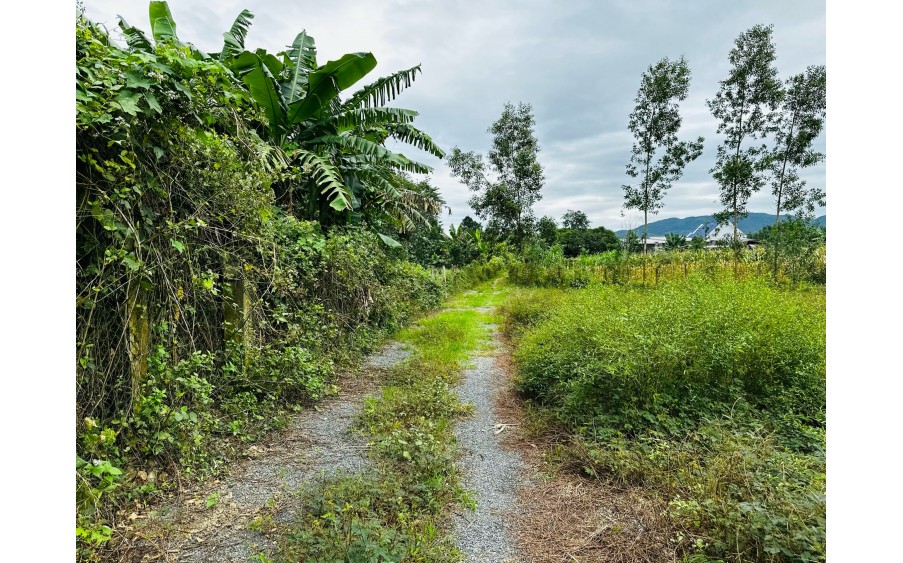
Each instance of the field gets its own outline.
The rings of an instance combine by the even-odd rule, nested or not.
[[[276,5],[223,20],[204,6],[153,0],[143,7],[138,28],[78,2],[75,25],[75,397],[75,554],[77,561],[581,561],[826,561],[826,227],[810,220],[826,206],[820,167],[826,111],[826,69],[815,56],[801,75],[778,72],[774,25],[754,24],[729,45],[721,29],[699,54],[723,50],[732,68],[715,92],[691,91],[691,75],[712,86],[725,69],[622,45],[638,57],[625,68],[585,72],[605,62],[594,49],[573,48],[576,26],[561,25],[563,42],[533,31],[503,49],[529,65],[518,71],[465,34],[463,61],[481,60],[478,73],[448,63],[447,45],[461,45],[460,24],[426,3],[384,3],[295,12]],[[424,8],[423,22],[454,21],[446,38],[401,45],[410,35],[386,27],[374,53],[343,35],[359,21],[400,22]],[[649,218],[696,208],[717,223],[649,239]],[[551,97],[511,79],[519,74],[592,95],[550,105]],[[682,127],[681,103],[697,104],[688,115],[711,114],[705,138]],[[754,233],[739,232],[738,221],[763,205],[770,223]],[[636,89],[605,92],[650,61]],[[414,109],[397,105],[415,81],[426,86]],[[488,129],[483,121],[486,103],[502,109]],[[636,10],[604,5],[598,21],[620,21],[608,12]],[[618,220],[635,225],[621,240],[611,228]],[[620,125],[597,132],[591,114]],[[454,7],[455,16],[485,16],[484,10]],[[612,105],[577,108],[579,100],[611,100]],[[534,16],[538,30],[554,27],[555,18]],[[295,32],[272,38],[277,20]],[[589,18],[586,37],[605,36]]]
[[[825,557],[825,287],[798,286],[778,288],[758,279],[712,282],[699,275],[684,281],[667,282],[654,287],[595,285],[579,290],[523,289],[503,305],[508,330],[516,342],[517,387],[543,414],[573,434],[564,456],[565,464],[582,474],[644,487],[681,531],[678,535],[689,560],[772,561],[822,561]]]

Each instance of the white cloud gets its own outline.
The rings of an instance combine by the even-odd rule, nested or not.
[[[720,137],[704,100],[712,98],[729,69],[728,54],[737,35],[756,23],[773,23],[779,70],[784,78],[812,64],[825,64],[825,5],[821,1],[734,3],[711,0],[678,3],[661,0],[575,1],[427,1],[395,0],[375,2],[340,0],[328,3],[292,3],[262,0],[210,2],[170,1],[180,36],[207,51],[219,50],[222,35],[243,7],[256,14],[248,38],[248,45],[279,52],[304,28],[317,39],[320,63],[354,51],[372,51],[380,63],[370,76],[375,78],[422,62],[423,74],[394,104],[421,112],[416,123],[446,150],[454,146],[485,153],[491,141],[487,128],[499,116],[506,101],[532,103],[547,181],[535,213],[559,218],[565,210],[578,208],[587,213],[593,224],[621,228],[622,184],[630,180],[624,173],[632,141],[626,125],[642,72],[659,58],[686,56],[693,74],[689,97],[682,105],[682,138],[706,137],[704,153],[667,194],[660,218],[706,214],[718,209],[718,189],[710,175]],[[446,164],[407,146],[402,151],[435,167],[433,182],[442,190],[454,213],[443,221],[457,223],[472,210],[466,205],[471,193],[449,175]],[[122,14],[131,24],[148,30],[146,0],[86,0],[87,16],[115,28],[115,14]],[[825,165],[808,169],[802,176],[813,185],[825,186]],[[752,211],[770,211],[771,197],[767,191],[754,196],[749,205]],[[824,134],[817,140],[816,149],[824,151]]]

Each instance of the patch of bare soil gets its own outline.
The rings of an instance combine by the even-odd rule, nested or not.
[[[520,506],[519,517],[514,520],[512,530],[520,551],[527,561],[540,563],[565,562],[639,562],[662,563],[679,561],[672,539],[677,531],[661,516],[665,506],[639,487],[625,487],[600,479],[587,478],[568,468],[550,462],[551,453],[569,441],[567,433],[551,428],[530,431],[524,403],[514,390],[511,379],[513,372],[510,354],[507,349],[497,359],[500,368],[506,375],[506,380],[495,389],[495,417],[511,424],[503,434],[502,446],[521,454],[532,474],[517,491]]]
[[[367,468],[366,441],[351,432],[350,427],[365,398],[377,391],[384,370],[407,357],[409,351],[396,344],[388,344],[381,352],[370,357],[358,373],[344,375],[338,381],[341,391],[337,396],[326,399],[296,416],[288,426],[247,448],[244,459],[233,461],[231,467],[217,480],[197,484],[179,491],[165,501],[141,514],[135,514],[116,550],[118,561],[213,562],[246,562],[259,553],[272,553],[275,546],[262,532],[270,519],[284,522],[298,505],[294,492],[304,484],[337,472],[354,473]]]

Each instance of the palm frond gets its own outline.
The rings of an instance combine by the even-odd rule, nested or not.
[[[223,47],[218,57],[220,61],[224,61],[229,58],[236,56],[244,50],[245,46],[245,39],[254,16],[249,10],[244,9],[236,18],[229,31],[223,34],[224,40]]]
[[[357,91],[342,105],[343,110],[358,107],[363,108],[382,106],[392,100],[406,88],[410,87],[415,79],[417,72],[422,72],[421,66],[418,65],[409,69],[400,71],[386,77],[381,78]]]
[[[435,144],[433,140],[425,133],[410,124],[391,124],[387,126],[390,137],[406,143],[440,158],[444,158],[445,152]]]
[[[381,107],[373,107],[371,108],[354,108],[334,116],[330,119],[335,125],[338,131],[343,131],[356,128],[363,128],[377,126],[397,125],[410,124],[419,113],[415,111],[401,108]]]
[[[326,196],[332,208],[338,211],[352,208],[352,194],[343,181],[337,168],[327,161],[314,153],[301,149],[295,149],[289,156],[301,166],[302,173],[314,182],[321,194]]]
[[[331,145],[339,147],[348,153],[345,158],[352,158],[356,156],[371,157],[358,161],[381,166],[385,166],[406,172],[426,174],[432,171],[431,167],[409,159],[400,153],[396,153],[387,149],[379,144],[355,135],[345,134],[322,136],[311,141],[311,145]]]

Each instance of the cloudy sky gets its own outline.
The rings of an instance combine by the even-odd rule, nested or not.
[[[170,4],[181,38],[206,51],[219,51],[222,34],[244,7],[256,15],[246,45],[275,52],[283,50],[303,28],[316,39],[320,64],[349,52],[371,51],[380,63],[361,83],[422,63],[423,75],[392,104],[421,112],[415,123],[447,151],[455,146],[485,154],[492,140],[486,129],[499,116],[506,101],[532,103],[546,180],[536,214],[559,218],[568,209],[584,210],[592,223],[617,230],[642,224],[642,213],[623,211],[622,185],[630,180],[624,173],[633,140],[626,126],[642,73],[661,57],[687,57],[692,73],[690,96],[680,105],[684,119],[681,138],[705,137],[705,150],[667,195],[660,218],[708,214],[718,210],[718,188],[709,174],[720,138],[704,101],[713,97],[729,70],[728,54],[738,34],[758,23],[773,24],[779,73],[785,78],[804,70],[808,65],[825,64],[826,38],[824,1],[721,0],[665,1],[616,0],[530,1],[437,1],[419,0],[296,2],[265,0],[220,1],[172,0]],[[453,212],[443,222],[456,224],[470,212],[467,189],[451,177],[444,162],[410,147],[399,147],[406,154],[433,166],[432,182],[439,186]],[[85,0],[87,16],[114,31],[117,14],[144,30],[149,29],[146,0]],[[769,188],[751,199],[750,211],[774,212]],[[803,176],[812,186],[825,187],[825,164],[805,170]],[[824,132],[815,145],[824,152]]]

